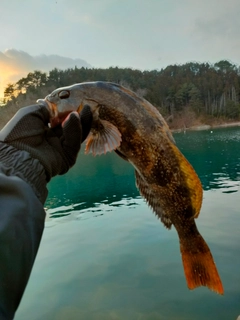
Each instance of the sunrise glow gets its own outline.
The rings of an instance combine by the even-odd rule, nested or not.
[[[18,81],[18,80],[27,75],[28,71],[21,70],[23,69],[18,67],[0,62],[0,98],[1,100],[4,96],[4,91],[6,87],[9,83],[14,83]]]

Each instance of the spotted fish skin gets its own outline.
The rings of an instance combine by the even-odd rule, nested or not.
[[[201,208],[203,191],[200,180],[193,168],[177,147],[173,137],[164,119],[155,107],[146,100],[140,97],[132,91],[122,86],[113,83],[97,81],[77,84],[55,90],[45,98],[55,117],[74,110],[80,111],[84,105],[88,104],[93,112],[94,121],[92,131],[95,136],[93,149],[99,151],[101,146],[97,135],[101,136],[101,132],[109,123],[115,133],[121,139],[117,142],[117,138],[104,138],[107,151],[114,149],[118,155],[132,164],[135,169],[136,184],[141,194],[155,213],[167,228],[174,226],[178,232],[183,263],[187,284],[190,289],[203,285],[223,295],[223,287],[210,251],[206,243],[198,231],[194,219],[198,217]],[[99,126],[99,121],[103,121]]]

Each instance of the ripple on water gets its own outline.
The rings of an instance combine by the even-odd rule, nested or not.
[[[55,220],[65,221],[69,219],[71,220],[73,219],[80,220],[90,219],[94,217],[98,217],[102,215],[107,212],[115,211],[119,207],[130,209],[134,209],[138,206],[142,204],[144,201],[140,196],[135,198],[127,197],[122,199],[118,201],[115,201],[108,203],[108,200],[102,200],[104,201],[94,203],[91,207],[87,207],[85,202],[78,203],[69,205],[65,205],[54,208],[47,208],[45,209],[47,216],[46,220],[49,222]]]

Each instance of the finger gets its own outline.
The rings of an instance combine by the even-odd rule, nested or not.
[[[71,112],[66,119],[62,125],[63,131],[63,137],[64,137],[62,145],[63,151],[65,155],[68,160],[69,164],[70,167],[74,165],[76,161],[77,155],[80,149],[81,145],[82,132],[82,128],[79,116],[77,112]]]
[[[77,111],[72,111],[72,112],[68,114],[68,115],[64,120],[61,125],[62,125],[63,128],[64,126],[64,125],[69,119],[71,115],[71,114],[75,114],[79,119],[79,113],[78,115]]]
[[[89,133],[91,129],[93,118],[93,116],[89,105],[85,105],[82,110],[80,114],[81,123],[82,127],[82,143],[85,140]]]

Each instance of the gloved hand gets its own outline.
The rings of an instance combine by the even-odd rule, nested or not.
[[[62,126],[60,124],[55,128],[49,128],[48,124],[50,119],[50,114],[48,108],[44,105],[37,104],[20,109],[15,115],[0,132],[0,161],[8,170],[8,175],[16,175],[22,178],[32,186],[35,192],[43,203],[46,197],[46,183],[54,176],[64,174],[75,164],[77,156],[81,146],[81,142],[86,138],[91,128],[92,120],[92,114],[89,106],[85,106],[79,116],[76,112],[72,112],[64,122]],[[41,171],[43,166],[45,173]],[[45,180],[45,188],[43,185]]]

